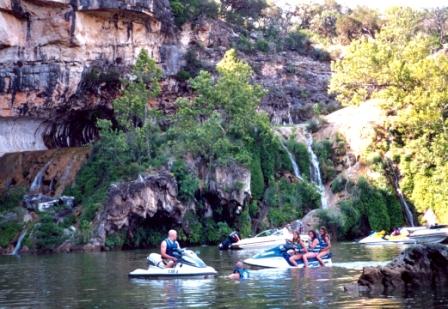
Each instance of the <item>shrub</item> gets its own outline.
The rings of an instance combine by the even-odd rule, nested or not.
[[[238,222],[237,226],[239,227],[239,230],[241,237],[248,237],[251,235],[252,229],[251,219],[250,212],[250,207],[245,207],[245,208],[237,220]],[[255,205],[256,207],[256,203],[252,202],[251,206],[252,205]]]
[[[338,193],[343,191],[344,190],[347,183],[347,180],[342,176],[338,176],[331,182],[330,187],[333,193]]]
[[[1,192],[0,193],[0,213],[3,212],[11,210],[17,207],[21,207],[21,206],[23,199],[24,194],[27,192],[26,188],[22,187],[13,187]]]
[[[250,39],[244,36],[240,36],[239,40],[237,42],[235,47],[240,51],[246,53],[246,54],[250,54],[254,53],[255,49],[255,47],[253,43],[252,43]]]
[[[62,243],[66,239],[63,232],[63,228],[56,224],[52,218],[46,214],[42,214],[39,223],[35,225],[35,229],[33,231],[34,242],[36,249],[41,250],[53,250]]]
[[[7,247],[11,242],[18,234],[21,230],[22,227],[19,223],[15,222],[7,222],[0,224],[0,247]]]
[[[295,31],[288,33],[288,34],[284,42],[284,47],[288,50],[299,52],[299,53],[304,54],[306,53],[308,48],[309,48],[310,43],[306,35],[303,33],[299,31]]]
[[[334,209],[321,209],[317,211],[317,215],[319,219],[319,224],[327,227],[329,231],[332,236],[335,240],[338,236],[344,236],[344,219],[340,212],[338,210]]]
[[[257,40],[255,45],[256,49],[260,51],[265,53],[269,52],[269,42],[264,39],[260,39],[258,40]]]
[[[105,246],[110,249],[120,249],[123,245],[125,242],[125,236],[123,232],[122,233],[118,232],[116,232],[110,235],[107,235],[105,243]]]
[[[199,188],[199,180],[195,174],[187,168],[186,164],[182,161],[178,160],[179,161],[175,161],[171,169],[171,170],[175,176],[177,182],[178,188],[178,194],[179,198],[183,201],[191,201],[195,199],[195,194]]]
[[[343,237],[346,239],[352,239],[360,234],[359,230],[361,215],[360,211],[355,207],[352,200],[344,200],[339,203],[339,207],[341,211],[343,218]]]

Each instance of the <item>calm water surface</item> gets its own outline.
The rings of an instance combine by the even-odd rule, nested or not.
[[[381,247],[369,247],[346,243],[339,243],[334,246],[334,267],[318,269],[298,270],[252,270],[250,279],[240,282],[231,281],[223,277],[229,273],[237,260],[252,256],[256,251],[221,252],[213,247],[203,247],[195,248],[206,263],[216,268],[220,275],[217,279],[198,280],[129,280],[126,274],[136,268],[144,268],[146,264],[145,259],[148,252],[141,251],[87,253],[13,257],[0,255],[0,307],[67,308],[173,308],[180,307],[251,308],[265,308],[306,307],[315,308],[338,307],[342,308],[379,307],[406,307],[413,308],[448,307],[448,289],[443,291],[417,291],[415,295],[373,296],[351,294],[343,291],[343,285],[354,282],[359,276],[363,266],[383,264],[397,255],[404,247],[395,246]]]

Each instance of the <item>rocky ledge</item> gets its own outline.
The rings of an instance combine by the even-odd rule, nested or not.
[[[388,294],[399,291],[409,291],[421,288],[428,288],[443,287],[448,285],[448,247],[438,244],[429,244],[427,245],[418,245],[410,247],[405,250],[389,264],[383,267],[368,267],[364,268],[362,274],[357,283],[360,292],[367,292],[375,294]]]

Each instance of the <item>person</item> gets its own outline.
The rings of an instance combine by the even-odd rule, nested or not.
[[[320,245],[319,238],[317,234],[314,230],[310,230],[308,233],[309,239],[309,244],[307,252],[302,258],[304,262],[304,267],[308,267],[308,259],[311,258],[316,258],[320,251],[321,250]]]
[[[230,248],[232,244],[237,242],[240,241],[238,230],[236,230],[232,232],[219,244],[218,248],[221,250],[226,250]]]
[[[294,266],[298,266],[297,261],[298,260],[302,259],[305,254],[307,253],[307,249],[305,244],[304,243],[301,239],[299,231],[297,231],[297,230],[293,232],[293,236],[292,243],[294,246],[294,251],[293,255],[290,256],[289,259],[290,264]]]
[[[177,241],[177,232],[174,230],[170,230],[168,233],[168,237],[164,240],[162,241],[161,246],[161,252],[162,260],[165,265],[166,268],[174,268],[176,261],[177,263],[177,259],[176,255],[178,255],[180,250],[180,246],[178,242]]]
[[[319,241],[320,251],[317,255],[316,258],[319,262],[321,266],[325,266],[323,262],[322,257],[323,257],[329,253],[331,248],[331,244],[330,237],[328,231],[323,225],[320,229]]]
[[[249,272],[244,267],[243,263],[240,261],[239,260],[236,264],[232,274],[229,275],[228,278],[231,279],[235,280],[246,279],[249,277]]]

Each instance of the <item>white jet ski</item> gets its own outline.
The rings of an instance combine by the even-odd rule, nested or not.
[[[152,253],[147,257],[148,265],[148,269],[137,269],[129,273],[129,278],[158,279],[181,278],[209,278],[217,276],[217,271],[213,268],[206,265],[192,250],[184,249],[179,250],[179,257],[176,265],[172,268],[166,268],[163,262],[160,254]]]
[[[298,266],[292,266],[288,260],[290,256],[287,251],[293,248],[287,244],[274,247],[257,254],[251,258],[247,259],[243,261],[246,265],[265,268],[304,268],[303,260],[298,260],[297,262]],[[321,266],[315,257],[311,259],[308,259],[308,268],[316,268]],[[322,258],[325,266],[332,266],[331,252]]]

